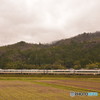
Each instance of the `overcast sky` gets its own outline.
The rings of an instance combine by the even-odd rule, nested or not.
[[[44,43],[48,43],[57,40],[65,38],[68,38],[84,32],[92,32],[99,31],[100,29],[100,0],[0,0],[0,45],[5,45],[15,43],[19,41],[24,41],[32,43],[40,43],[38,42]]]

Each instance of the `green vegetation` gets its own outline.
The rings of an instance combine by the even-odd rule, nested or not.
[[[0,68],[5,69],[64,69],[68,68],[67,69],[71,68],[78,69],[84,68],[85,69],[99,69],[100,67],[100,32],[96,32],[94,33],[85,33],[72,38],[59,41],[55,42],[51,44],[29,44],[22,41],[15,44],[6,46],[0,47]]]
[[[0,74],[0,80],[2,76],[3,77],[6,77],[4,78],[11,77],[20,77],[18,78],[23,77],[28,77],[26,78],[32,77],[38,79],[36,78],[40,79],[45,78],[49,78],[47,79],[51,78],[55,79],[56,78],[57,80],[58,77],[62,79],[62,78],[66,77],[64,78],[100,78],[100,75],[72,75],[74,74],[70,75],[66,75],[62,74],[61,75],[57,74]]]
[[[48,83],[42,82],[34,82],[34,84],[39,84],[43,86],[54,87],[54,88],[58,88],[66,90],[74,91],[79,92],[88,92],[88,91],[92,92],[96,92],[100,93],[100,91],[95,90],[91,89],[80,88],[78,87],[72,86],[68,86],[55,84]]]

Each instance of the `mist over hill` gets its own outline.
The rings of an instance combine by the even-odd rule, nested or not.
[[[44,44],[38,43],[40,44],[35,44],[27,43],[23,41],[21,41],[15,44],[11,45],[4,46],[0,47],[0,68],[5,69],[67,69],[71,68],[78,69],[84,68],[85,69],[91,69],[100,68],[100,31],[93,33],[86,33],[80,34],[74,37],[68,39],[64,39],[59,41],[56,41],[51,44]]]

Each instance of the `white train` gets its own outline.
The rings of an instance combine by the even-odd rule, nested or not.
[[[59,69],[55,70],[41,69],[0,69],[0,74],[92,74],[97,75],[95,74],[100,74],[100,69],[96,70],[89,70],[83,69],[79,70],[69,69]]]

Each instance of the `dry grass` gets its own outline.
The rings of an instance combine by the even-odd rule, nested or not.
[[[95,100],[93,99],[98,100],[100,100],[100,96],[96,97],[87,97],[85,96],[81,97],[75,96],[77,97],[69,97],[71,96],[69,94],[71,90],[67,89],[69,90],[65,89],[51,86],[46,85],[42,85],[41,82],[44,82],[45,84],[49,82],[49,83],[54,84],[59,84],[63,86],[63,85],[67,85],[68,82],[70,85],[74,85],[74,84],[78,83],[78,82],[74,80],[74,83],[72,80],[72,83],[70,79],[70,81],[66,79],[67,80],[47,80],[49,81],[45,80],[46,79],[39,81],[41,80],[34,80],[33,82],[33,78],[29,80],[25,80],[25,78],[23,82],[23,80],[0,80],[0,100]],[[40,82],[40,84],[36,83],[36,81]],[[98,84],[100,84],[96,82],[96,86]],[[94,84],[95,86],[95,81]],[[90,84],[89,82],[88,85]]]

